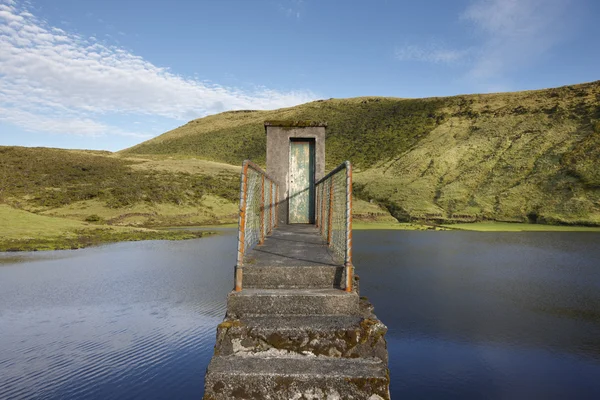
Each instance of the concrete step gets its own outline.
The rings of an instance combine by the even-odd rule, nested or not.
[[[215,347],[220,355],[298,355],[323,356],[349,358],[377,358],[387,363],[387,355],[386,342],[384,336],[388,328],[380,322],[374,314],[369,314],[364,316],[349,316],[345,315],[331,316],[314,315],[310,316],[264,316],[244,317],[238,320],[227,319],[217,327],[217,343]]]
[[[281,266],[243,266],[243,288],[278,288],[282,289],[289,288],[341,288],[344,281],[343,279],[345,271],[343,266],[307,266],[301,267],[297,266],[293,267]]]
[[[329,315],[289,316],[249,316],[243,318],[239,321],[249,328],[256,331],[289,333],[309,329],[316,332],[325,332],[343,330],[350,328],[360,323],[363,318],[359,315],[341,315],[333,316]]]
[[[230,292],[227,301],[227,316],[232,319],[252,315],[357,315],[359,311],[359,298],[356,292],[348,292],[338,289],[258,289],[246,288],[239,292]]]
[[[217,356],[212,359],[208,368],[205,383],[204,400],[239,399],[327,399],[363,399],[374,400],[389,399],[389,373],[385,364],[379,360],[369,359],[352,359],[321,357],[259,357]]]

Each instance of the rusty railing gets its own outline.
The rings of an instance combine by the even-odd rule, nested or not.
[[[238,237],[237,261],[235,273],[235,291],[242,291],[243,262],[245,254],[257,244],[263,244],[265,237],[269,235],[277,223],[277,208],[279,188],[275,181],[270,177],[258,166],[247,159],[243,164],[240,182],[240,203]]]
[[[316,183],[315,187],[316,197],[316,204],[315,223],[335,256],[344,261],[345,271],[345,291],[351,291],[354,269],[352,262],[352,169],[350,161],[346,161],[332,171]]]

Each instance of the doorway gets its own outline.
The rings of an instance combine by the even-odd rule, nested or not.
[[[289,214],[288,219],[290,224],[297,223],[314,223],[314,200],[315,156],[315,143],[314,139],[290,139],[289,178]]]

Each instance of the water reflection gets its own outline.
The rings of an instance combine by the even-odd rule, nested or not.
[[[600,247],[600,233],[525,232],[521,233],[421,232],[399,232],[357,231],[355,235],[355,263],[361,278],[361,291],[373,300],[378,315],[389,327],[390,364],[392,371],[392,395],[431,398],[487,396],[505,398],[523,397],[552,398],[568,394],[600,397],[600,384],[592,376],[600,376]]]
[[[377,315],[389,326],[388,338],[393,398],[600,398],[600,246],[600,233],[504,233],[356,231],[354,261],[361,276],[361,291],[375,303]],[[82,250],[35,253],[0,254],[0,398],[116,399],[129,398],[157,399],[161,398],[196,399],[202,396],[204,372],[212,354],[216,326],[225,314],[225,298],[232,285],[236,238],[234,227],[215,237],[179,242],[141,242],[116,244]]]
[[[158,242],[124,243],[83,250],[39,254],[39,258],[3,267],[0,272],[0,398],[59,398],[63,399],[94,398],[198,398],[202,396],[204,372],[214,344],[215,327],[223,318],[225,311],[225,296],[231,285],[232,270],[235,259],[235,240],[231,235],[183,242]],[[23,256],[37,258],[38,253]]]

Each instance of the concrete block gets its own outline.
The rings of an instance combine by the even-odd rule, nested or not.
[[[280,400],[297,399],[335,399],[342,400],[389,399],[389,373],[385,364],[379,360],[351,359],[320,357],[256,357],[222,356],[213,358],[208,368],[205,384],[204,400],[239,399],[267,399]]]
[[[359,298],[356,292],[348,293],[338,289],[245,289],[239,292],[230,292],[227,301],[227,315],[231,318],[237,318],[250,315],[355,315],[359,313]]]
[[[376,358],[387,363],[387,348],[384,336],[388,329],[373,315],[369,317],[347,316],[288,316],[274,317],[270,316],[248,317],[237,320],[226,320],[217,327],[217,342],[215,348],[219,355],[262,355],[267,356],[290,355],[321,356],[347,358]]]
[[[244,288],[277,288],[281,289],[302,288],[342,288],[344,272],[344,268],[340,266],[289,267],[261,267],[245,266],[243,269],[243,284]]]

